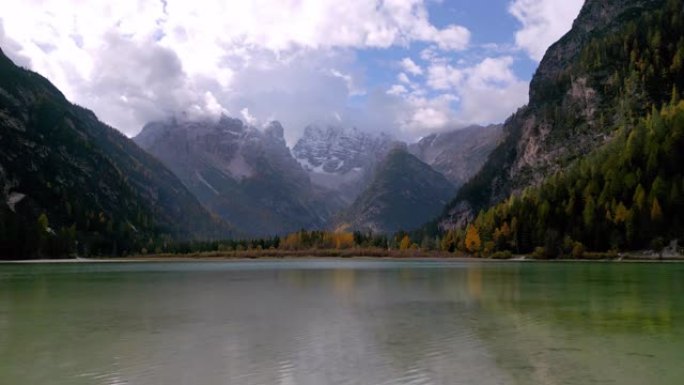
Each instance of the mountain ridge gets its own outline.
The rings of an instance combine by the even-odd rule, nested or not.
[[[480,172],[464,186],[449,204],[438,221],[441,228],[459,227],[472,220],[478,211],[502,200],[512,194],[520,194],[526,187],[538,185],[548,176],[611,140],[614,125],[626,123],[645,113],[650,100],[665,100],[664,95],[658,95],[659,90],[647,84],[655,82],[653,74],[641,79],[632,77],[629,57],[635,49],[641,51],[641,43],[634,47],[632,42],[614,44],[602,41],[615,37],[618,30],[635,35],[644,19],[641,15],[663,7],[666,0],[617,0],[605,1],[589,0],[585,4],[569,32],[548,49],[531,82],[529,104],[521,108],[504,123],[504,139],[492,153]]]
[[[62,93],[42,76],[17,66],[0,51],[0,121],[3,150],[0,154],[0,195],[4,204],[0,206],[1,239],[0,252],[4,257],[34,257],[41,253],[46,256],[78,252],[82,254],[101,253],[116,254],[154,248],[165,239],[205,239],[228,236],[231,231],[226,224],[209,214],[169,170],[119,132],[99,121],[93,112],[69,103]]]
[[[172,120],[148,123],[134,140],[175,172],[184,183],[198,198],[203,204],[220,216],[237,224],[238,229],[246,236],[267,236],[283,234],[305,228],[319,229],[324,227],[328,219],[337,208],[338,202],[326,192],[312,185],[307,174],[293,157],[284,140],[282,126],[277,122],[272,122],[262,130],[236,119],[223,116],[217,121],[185,121]]]
[[[365,231],[371,231],[375,233],[391,233],[401,230],[412,230],[438,214],[455,191],[455,187],[440,173],[436,171],[403,148],[394,148],[379,165],[371,183],[349,208],[344,211],[336,220],[338,229]]]

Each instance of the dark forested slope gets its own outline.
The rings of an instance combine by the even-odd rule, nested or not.
[[[227,225],[211,216],[174,175],[159,162],[117,131],[100,122],[93,113],[70,103],[48,80],[33,72],[17,67],[0,50],[0,258],[16,258],[62,256],[77,252],[81,254],[119,254],[154,247],[169,239],[211,238],[230,234]]]

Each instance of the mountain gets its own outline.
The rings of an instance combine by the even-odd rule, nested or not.
[[[439,220],[442,228],[459,227],[472,220],[477,212],[505,199],[512,194],[517,195],[530,186],[538,186],[548,177],[566,168],[574,162],[613,140],[619,127],[632,125],[654,105],[658,106],[670,98],[673,86],[681,88],[683,82],[684,40],[682,33],[682,0],[587,0],[570,32],[549,48],[531,82],[529,104],[518,111],[504,123],[504,139],[493,152],[480,172],[463,187]]]
[[[283,137],[283,127],[277,122],[272,122],[262,130],[244,123],[239,120],[223,116],[217,121],[205,121],[195,122],[172,120],[147,124],[134,140],[142,147],[158,158],[177,175],[205,206],[223,218],[235,224],[243,236],[264,236],[287,233],[304,228],[311,229],[322,228],[338,206],[336,199],[323,190],[312,185],[307,174],[292,156]]]
[[[441,174],[434,170],[428,165],[409,153],[403,148],[394,148],[378,166],[371,183],[355,201],[349,209],[345,210],[338,220],[338,227],[357,230],[371,230],[377,233],[389,233],[401,230],[409,230],[418,227],[438,214],[453,195],[455,190],[454,186]]]
[[[473,252],[507,250],[526,253],[534,250],[541,256],[582,255],[585,248],[600,251],[610,250],[661,249],[668,241],[681,239],[684,228],[684,192],[681,149],[684,145],[684,104],[681,100],[684,75],[684,0],[644,1],[588,0],[571,31],[549,49],[531,83],[530,104],[519,111],[504,124],[506,139],[492,154],[481,172],[463,187],[440,220],[443,228],[451,228],[443,238],[449,249],[459,247]],[[480,239],[485,247],[479,250]]]
[[[99,121],[92,112],[68,102],[61,92],[42,76],[16,66],[0,51],[0,166],[0,258],[11,258],[64,255],[77,251],[81,254],[117,254],[140,251],[142,247],[152,249],[161,242],[171,239],[187,239],[212,238],[230,235],[230,230],[226,224],[210,215],[183,185],[180,180],[159,162],[117,131]]]
[[[464,184],[481,169],[490,154],[496,147],[502,136],[502,125],[491,125],[486,127],[478,126],[472,126],[444,133],[432,134],[408,146],[410,153],[429,165],[435,170],[443,174],[454,186],[459,187]]]
[[[309,125],[305,129],[301,139],[295,145],[292,149],[292,154],[307,172],[313,184],[336,193],[347,205],[351,204],[358,195],[370,182],[375,168],[391,149],[394,143],[391,137],[385,134],[372,134],[361,131],[355,128],[350,129],[334,126]]]

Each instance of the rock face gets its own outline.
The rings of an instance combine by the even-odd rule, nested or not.
[[[402,148],[396,148],[390,152],[378,167],[371,183],[344,214],[340,215],[337,221],[338,228],[350,229],[363,231],[370,230],[377,233],[391,233],[400,230],[410,230],[418,227],[439,214],[448,200],[454,195],[455,188],[444,176]]]
[[[490,156],[480,172],[460,190],[457,196],[447,207],[447,214],[441,220],[441,227],[446,228],[461,225],[473,217],[474,213],[513,194],[520,193],[525,187],[537,185],[548,176],[564,168],[574,160],[601,146],[611,139],[614,127],[630,120],[629,115],[640,116],[649,101],[662,100],[661,90],[650,91],[642,78],[625,79],[625,74],[629,74],[629,52],[624,53],[627,59],[613,60],[604,59],[616,48],[622,50],[631,43],[611,43],[611,37],[628,28],[640,28],[638,23],[647,22],[644,16],[650,11],[664,6],[665,0],[587,0],[570,32],[549,48],[531,82],[529,104],[518,111],[503,125],[504,138]]]
[[[345,129],[341,127],[311,125],[306,128],[302,137],[292,149],[292,153],[309,175],[313,184],[323,188],[337,192],[338,196],[347,204],[351,204],[361,191],[369,184],[375,168],[395,144],[387,134],[375,135],[363,132],[356,129]]]
[[[409,152],[445,176],[457,189],[464,184],[481,169],[490,153],[494,150],[502,136],[502,125],[491,125],[486,127],[474,126],[448,132],[430,135],[413,144],[409,145]]]
[[[354,129],[349,130],[334,126],[322,127],[313,125],[306,128],[303,136],[293,148],[292,153],[308,174],[312,182],[338,196],[345,206],[333,220],[333,226],[351,229],[368,229],[380,232],[414,229],[440,213],[444,203],[451,197],[445,193],[452,194],[473,175],[478,172],[501,138],[502,133],[501,126],[494,125],[486,127],[475,126],[444,133],[430,135],[411,145],[396,141],[383,134],[374,135]],[[402,191],[390,191],[395,187]],[[427,205],[426,200],[433,200]]]
[[[35,256],[37,239],[35,221],[44,214],[40,231],[59,234],[63,249],[68,251],[114,253],[133,250],[149,240],[168,236],[179,239],[215,238],[231,235],[227,225],[209,214],[173,173],[119,132],[100,122],[92,112],[71,104],[49,81],[37,74],[17,67],[0,51],[0,183],[0,255],[10,258]],[[72,249],[78,241],[78,250]]]
[[[340,203],[311,183],[307,174],[292,156],[283,137],[283,127],[277,122],[272,122],[262,130],[246,124],[239,120],[222,116],[218,122],[182,122],[175,120],[147,124],[134,140],[142,147],[154,155],[175,172],[204,205],[220,216],[234,223],[239,231],[246,236],[263,236],[288,233],[303,228],[311,229],[322,228]]]

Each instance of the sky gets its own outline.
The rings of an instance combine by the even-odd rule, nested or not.
[[[427,134],[477,124],[499,123],[527,102],[529,82],[546,49],[569,30],[584,0],[129,0],[23,0],[4,5],[0,18],[0,47],[15,63],[40,73],[54,83],[72,102],[93,110],[100,119],[129,136],[135,136],[147,122],[172,118],[194,120],[229,115],[259,127],[274,119],[285,125],[287,142],[293,144],[308,124],[332,124],[372,131],[384,131],[400,139],[414,140]]]

